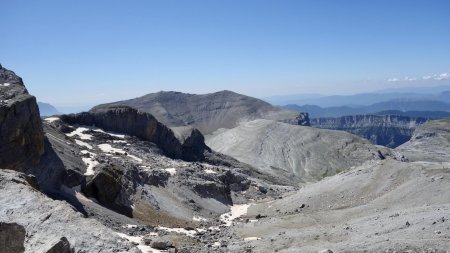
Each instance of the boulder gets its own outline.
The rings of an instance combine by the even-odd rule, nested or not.
[[[123,168],[113,164],[106,164],[99,167],[96,169],[99,171],[86,185],[84,192],[86,196],[95,198],[98,202],[104,206],[114,210],[125,215],[130,216],[132,211],[130,207],[119,201],[118,200],[119,195],[123,189],[124,186],[122,181],[123,173]]]
[[[57,242],[57,243],[48,250],[47,249],[46,253],[73,253],[75,252],[73,248],[71,246],[67,238],[63,237]]]
[[[20,253],[25,251],[24,245],[25,235],[26,233],[24,227],[16,223],[10,223],[0,222],[0,252],[5,253]]]

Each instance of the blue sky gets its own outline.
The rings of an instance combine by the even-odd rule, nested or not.
[[[174,90],[193,93],[204,93],[227,89],[258,97],[302,93],[345,94],[382,89],[392,87],[434,85],[439,78],[446,83],[450,69],[450,1],[343,1],[299,1],[250,1],[211,1],[111,1],[43,1],[0,0],[2,8],[0,19],[2,26],[2,37],[0,41],[0,63],[23,77],[30,92],[40,100],[59,105],[87,105],[130,98],[162,90]]]

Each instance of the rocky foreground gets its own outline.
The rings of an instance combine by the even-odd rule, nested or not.
[[[81,114],[47,117],[41,121],[34,97],[28,94],[21,79],[11,71],[1,68],[0,83],[1,98],[0,109],[0,128],[2,132],[0,146],[0,253],[25,252],[64,253],[79,252],[378,252],[446,252],[450,247],[450,164],[447,150],[450,145],[450,121],[431,121],[418,128],[411,140],[394,150],[372,144],[368,141],[347,133],[286,124],[266,119],[239,119],[240,124],[215,132],[205,140],[201,132],[190,126],[168,127],[148,112],[123,105],[102,106]]]

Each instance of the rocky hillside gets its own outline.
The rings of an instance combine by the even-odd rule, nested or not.
[[[4,163],[2,167],[18,170],[0,169],[0,253],[42,253],[123,252],[144,253],[155,252],[328,252],[445,252],[450,246],[448,239],[450,206],[449,187],[449,121],[429,122],[419,127],[411,140],[395,150],[373,145],[366,140],[348,133],[294,125],[263,119],[243,122],[233,129],[219,129],[205,142],[248,163],[244,163],[207,147],[200,132],[185,126],[168,128],[149,113],[121,105],[98,107],[86,113],[45,118],[41,123],[36,103],[13,72],[4,69],[1,85],[3,122],[0,129],[14,137],[12,143],[1,139],[0,157]],[[30,110],[15,110],[22,102]],[[14,156],[2,146],[11,145]]]
[[[93,109],[97,110],[106,107],[116,105],[125,105],[151,114],[157,119],[164,124],[171,127],[178,126],[191,126],[198,129],[204,134],[208,134],[220,128],[233,128],[243,121],[247,121],[259,118],[287,121],[293,123],[303,125],[308,123],[303,121],[304,116],[300,113],[281,109],[261,100],[239,94],[229,91],[224,91],[202,95],[181,93],[182,92],[161,92],[149,94],[133,99],[98,106]]]
[[[39,162],[40,157],[44,151],[44,137],[39,115],[39,111],[35,97],[30,95],[24,85],[22,79],[13,72],[4,68],[0,64],[0,155],[0,168],[7,169],[17,170],[35,165]]]
[[[243,123],[237,127],[229,130],[220,130],[208,137],[207,143],[212,149],[231,156],[241,161],[252,165],[262,170],[279,176],[283,175],[296,178],[300,181],[315,181],[351,168],[371,159],[382,159],[391,153],[388,149],[372,145],[366,140],[351,134],[339,131],[324,130],[310,127],[297,126],[263,119]]]
[[[286,194],[280,199],[273,199],[253,204],[242,219],[260,217],[256,222],[234,227],[233,232],[240,239],[228,246],[229,252],[243,252],[251,247],[252,252],[367,252],[446,252],[450,245],[448,238],[448,231],[450,227],[450,197],[448,193],[450,189],[450,168],[439,163],[422,162],[408,163],[387,159],[382,161],[369,161],[349,171],[325,179],[319,182],[305,186],[296,193]]]
[[[132,135],[154,143],[163,150],[166,155],[172,158],[177,158],[190,161],[203,160],[205,151],[209,151],[209,148],[205,145],[203,136],[197,129],[192,129],[181,139],[177,139],[173,131],[159,122],[150,114],[125,106],[112,106],[108,107],[98,107],[91,110],[90,112],[71,115],[65,115],[61,116],[62,120],[70,124],[75,124],[89,126],[95,126],[110,131]]]
[[[357,115],[353,116],[344,116],[336,118],[314,118],[310,120],[311,126],[324,129],[341,130],[360,136],[369,140],[374,144],[381,145],[394,148],[408,141],[411,137],[415,129],[420,125],[426,122],[426,118],[412,118],[403,116],[387,115]]]

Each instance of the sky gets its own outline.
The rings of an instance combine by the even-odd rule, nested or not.
[[[325,94],[348,94],[397,87],[435,85],[450,81],[450,1],[426,0],[369,1],[351,0],[272,1],[258,0],[159,1],[139,0],[124,1],[106,0],[48,1],[0,0],[2,32],[0,43],[0,63],[22,77],[29,91],[40,100],[59,106],[80,106],[127,99],[162,90],[172,90],[191,93],[207,93],[226,89],[257,97],[292,94],[316,93]]]

